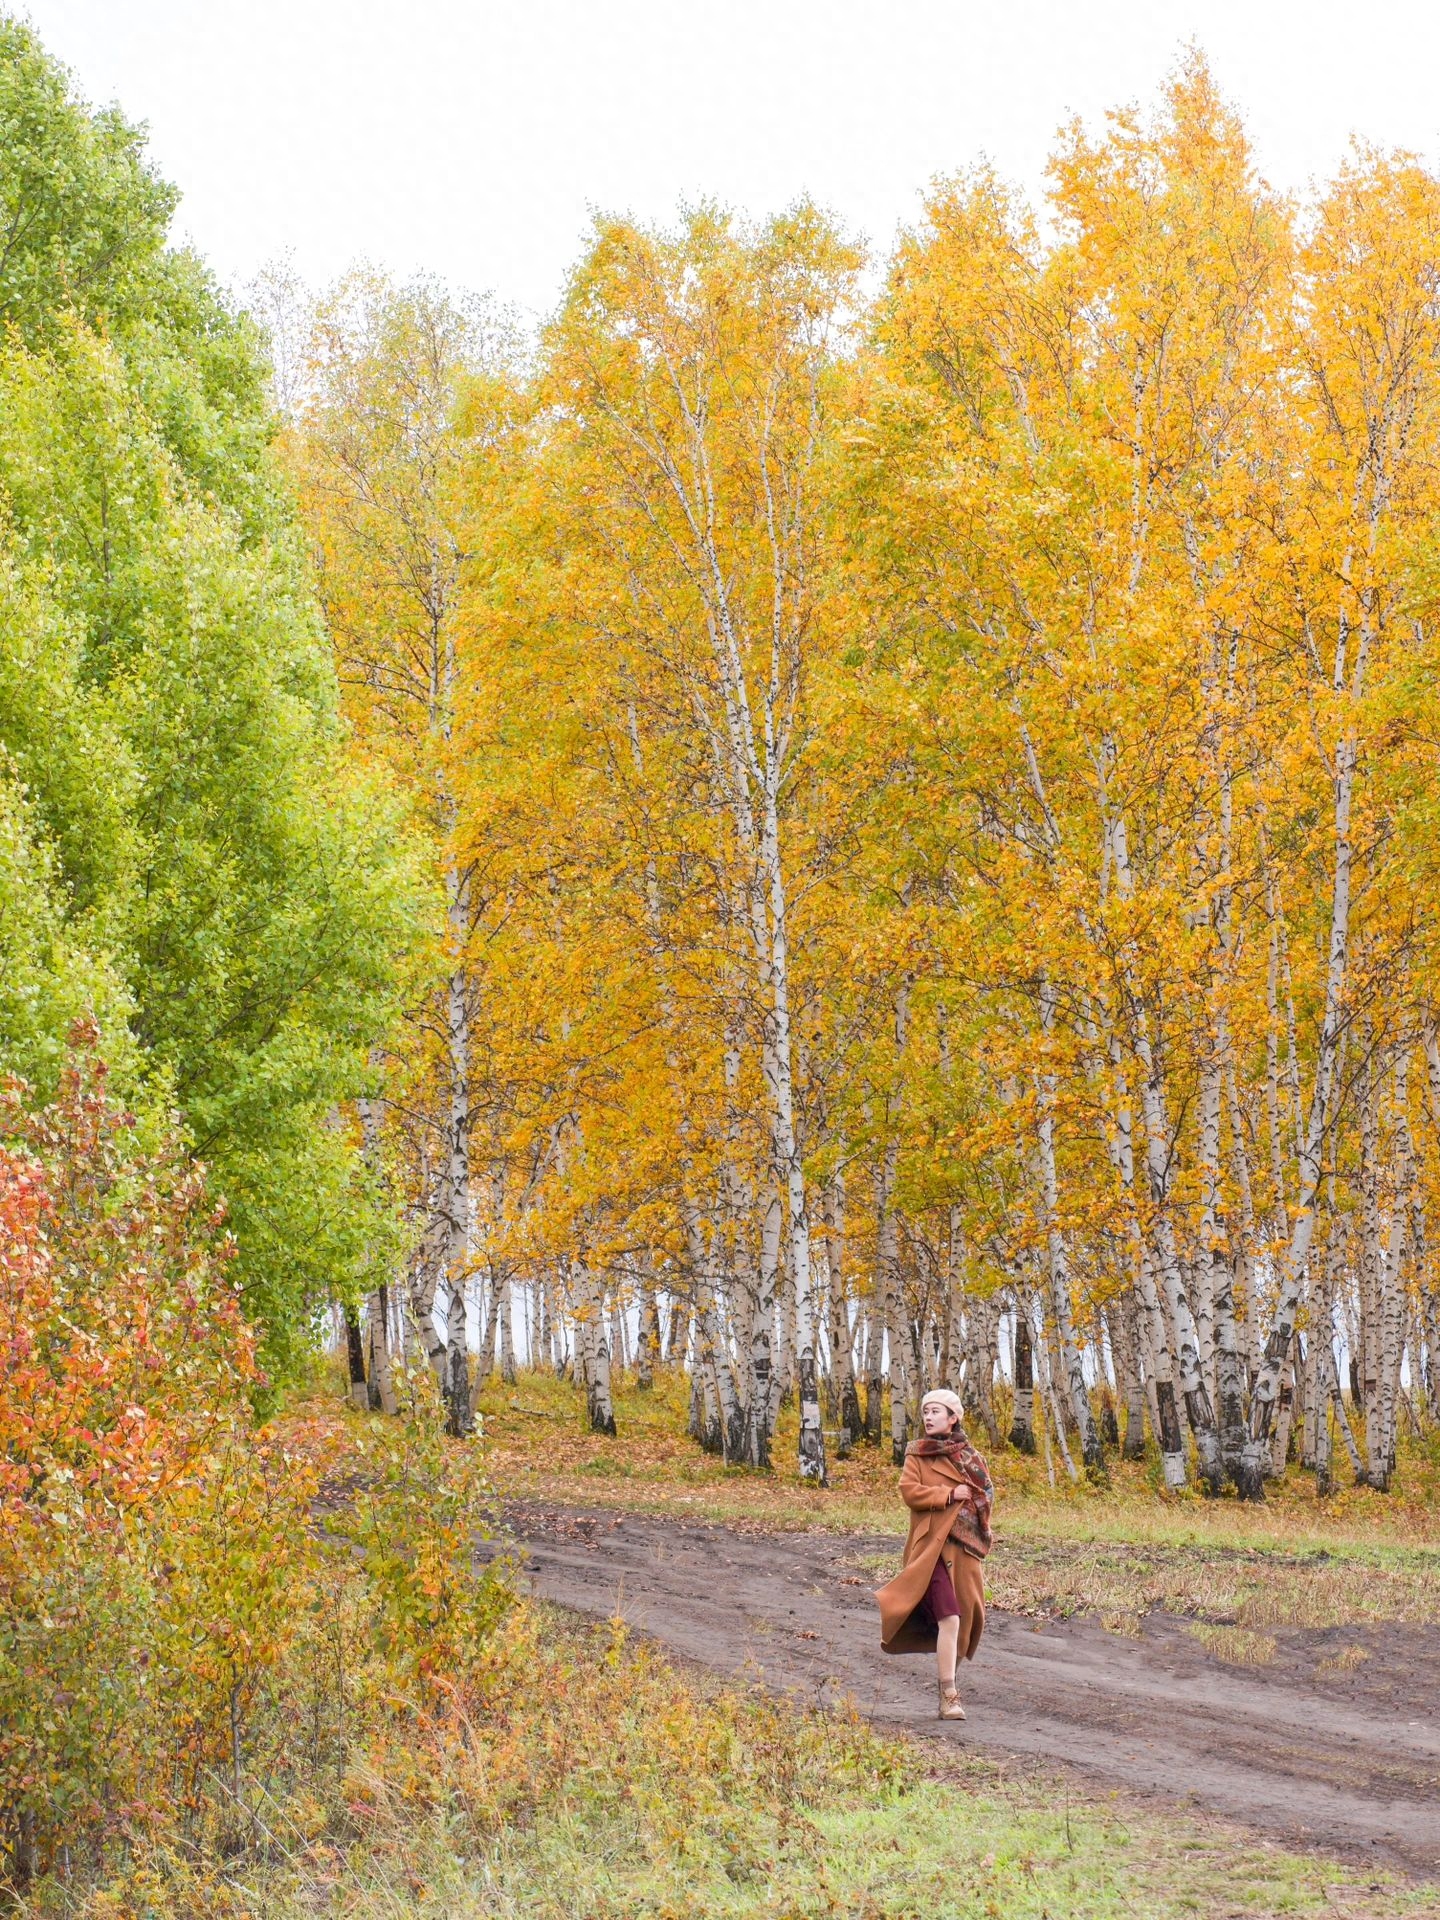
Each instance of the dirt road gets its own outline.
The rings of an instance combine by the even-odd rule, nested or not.
[[[865,1555],[896,1553],[895,1541],[818,1533],[784,1533],[516,1504],[506,1508],[506,1527],[525,1546],[532,1583],[541,1596],[591,1615],[619,1615],[689,1659],[827,1704],[849,1696],[869,1718],[913,1734],[1072,1768],[1091,1791],[1120,1788],[1211,1811],[1299,1847],[1315,1847],[1432,1877],[1440,1876],[1440,1628],[1280,1629],[1277,1659],[1263,1668],[1234,1668],[1217,1662],[1174,1617],[1148,1616],[1139,1639],[1124,1638],[1085,1621],[1042,1622],[991,1611],[980,1657],[960,1678],[969,1720],[944,1726],[934,1718],[933,1664],[929,1658],[882,1656]],[[1320,1661],[1362,1641],[1370,1656],[1354,1669],[1320,1672]]]

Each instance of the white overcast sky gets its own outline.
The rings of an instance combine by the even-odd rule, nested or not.
[[[883,250],[915,211],[925,182],[983,155],[1033,190],[1057,125],[1075,112],[1097,122],[1108,105],[1151,97],[1185,41],[1197,40],[1251,125],[1263,171],[1278,186],[1297,189],[1334,166],[1351,134],[1440,156],[1440,9],[1433,0],[861,0],[105,0],[18,0],[49,48],[72,68],[85,95],[149,122],[153,155],[185,194],[177,224],[232,284],[284,253],[315,284],[362,257],[404,275],[423,270],[539,314],[550,309],[582,242],[591,206],[663,219],[683,199],[706,195],[759,214],[808,192]]]

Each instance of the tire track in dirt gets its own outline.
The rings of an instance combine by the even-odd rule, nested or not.
[[[1282,1630],[1274,1667],[1238,1669],[1220,1664],[1171,1617],[1149,1617],[1138,1640],[1117,1636],[1084,1619],[1044,1622],[991,1610],[979,1658],[960,1675],[967,1722],[937,1722],[931,1656],[892,1658],[880,1654],[871,1576],[856,1568],[862,1555],[899,1555],[894,1539],[776,1531],[512,1502],[505,1509],[506,1530],[523,1549],[533,1589],[546,1599],[597,1617],[619,1616],[688,1659],[824,1705],[850,1698],[870,1720],[918,1736],[1075,1769],[1092,1792],[1119,1788],[1219,1815],[1286,1843],[1440,1878],[1440,1627],[1344,1629],[1344,1642],[1364,1641],[1377,1657],[1343,1676],[1320,1676],[1315,1669],[1342,1636],[1304,1629]]]

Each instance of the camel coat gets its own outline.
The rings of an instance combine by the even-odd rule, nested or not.
[[[925,1598],[936,1561],[943,1556],[960,1610],[959,1658],[972,1659],[980,1642],[984,1621],[982,1563],[948,1535],[957,1510],[947,1503],[950,1491],[963,1477],[950,1460],[911,1454],[906,1459],[900,1479],[900,1493],[912,1515],[900,1573],[875,1594],[881,1617],[882,1650],[894,1654],[931,1651],[937,1646],[937,1629],[927,1610],[917,1616],[916,1610]]]

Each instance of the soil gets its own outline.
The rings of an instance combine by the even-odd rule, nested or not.
[[[1147,1615],[1136,1639],[1108,1632],[1094,1619],[1041,1620],[990,1610],[980,1655],[960,1673],[965,1723],[937,1722],[933,1656],[883,1656],[867,1558],[899,1555],[893,1538],[763,1530],[513,1502],[506,1507],[506,1529],[524,1549],[532,1586],[543,1597],[587,1615],[619,1616],[690,1661],[828,1706],[849,1700],[871,1721],[998,1758],[1008,1754],[1074,1775],[1080,1791],[1131,1793],[1223,1817],[1292,1847],[1324,1851],[1432,1878],[1440,1877],[1440,1626],[1274,1630],[1277,1654],[1266,1667],[1227,1666],[1200,1644],[1178,1616]],[[1352,1667],[1320,1671],[1342,1648],[1360,1646],[1370,1656]]]

